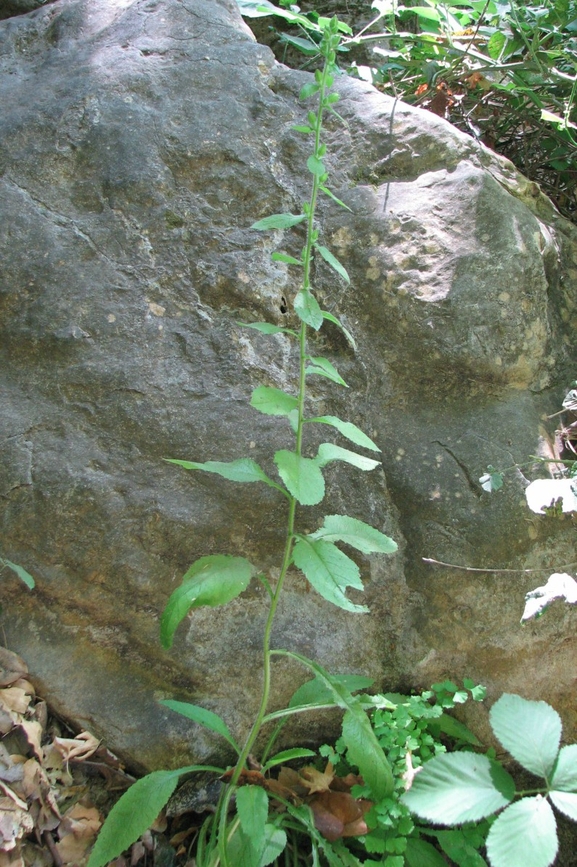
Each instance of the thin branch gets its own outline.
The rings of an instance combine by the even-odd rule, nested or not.
[[[422,558],[423,562],[431,564],[470,572],[493,573],[505,573],[524,574],[544,572],[550,571],[552,567],[546,567],[534,569],[517,569],[495,568],[483,568],[466,566],[448,563],[430,558]],[[577,563],[563,565],[555,568],[562,569],[567,569],[577,567]]]

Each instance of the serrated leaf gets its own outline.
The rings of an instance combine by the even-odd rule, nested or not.
[[[325,320],[330,322],[338,327],[343,333],[353,349],[356,350],[356,343],[352,335],[344,326],[337,317],[327,311],[321,311],[322,315]]]
[[[134,783],[121,797],[111,810],[100,831],[89,858],[87,867],[104,867],[132,845],[154,822],[174,791],[180,777],[185,773],[208,770],[220,772],[221,769],[205,766],[195,765],[170,771],[162,770],[153,772]]]
[[[302,505],[315,505],[323,499],[325,492],[325,482],[321,471],[315,460],[306,458],[286,450],[280,450],[275,453],[274,460],[280,476],[291,495]]]
[[[164,459],[169,463],[175,464],[189,470],[200,470],[206,472],[213,473],[223,477],[228,480],[243,483],[263,482],[272,487],[278,488],[278,484],[269,478],[255,461],[247,458],[243,458],[230,462],[226,462],[210,461],[202,463],[169,459]]]
[[[507,807],[492,825],[486,840],[486,849],[492,867],[549,867],[554,862],[558,848],[555,816],[546,799],[539,796],[522,799]]]
[[[301,289],[297,294],[294,301],[294,309],[300,319],[315,330],[319,330],[323,321],[323,314],[317,301],[313,294],[307,289]]]
[[[363,710],[356,706],[345,712],[342,727],[342,735],[347,747],[348,761],[357,765],[365,783],[369,785],[375,800],[381,800],[391,794],[394,785],[391,770],[383,751],[378,742],[368,718]]]
[[[261,855],[259,867],[266,867],[274,862],[279,857],[286,847],[287,843],[286,832],[281,828],[279,828],[272,824],[268,824],[265,828],[265,836],[264,849]]]
[[[368,607],[352,603],[345,594],[348,587],[362,590],[363,586],[360,576],[360,572],[356,563],[333,544],[324,540],[310,541],[310,537],[301,537],[296,542],[293,551],[293,562],[302,571],[313,588],[325,599],[335,605],[345,610],[357,613],[368,613]]]
[[[359,446],[375,451],[380,452],[380,448],[359,428],[354,424],[350,422],[343,422],[340,418],[333,416],[323,416],[305,419],[305,423],[320,423],[330,425],[337,429],[340,433],[352,442]]]
[[[325,165],[322,161],[313,155],[311,155],[307,160],[307,168],[314,176],[319,177],[323,177],[327,174]]]
[[[222,718],[213,712],[202,707],[185,702],[170,700],[163,700],[159,703],[168,708],[205,728],[210,730],[223,737],[233,748],[237,754],[240,754],[240,749],[233,737],[228,727]]]
[[[263,773],[280,764],[297,759],[304,758],[313,757],[317,754],[312,750],[301,748],[294,748],[285,750],[268,759],[263,767]]]
[[[331,542],[340,541],[351,546],[365,554],[376,553],[392,553],[396,551],[398,546],[392,539],[373,527],[357,519],[342,515],[329,515],[324,518],[323,526],[307,537],[311,539],[324,539]]]
[[[251,406],[260,412],[269,415],[288,415],[298,408],[298,399],[277,388],[264,386],[260,386],[253,391],[250,402]]]
[[[191,609],[203,606],[215,607],[228,603],[246,589],[255,570],[251,563],[244,558],[227,555],[208,555],[197,560],[184,575],[181,586],[172,593],[161,617],[160,629],[162,646],[166,649],[171,647],[175,631],[178,626]]]
[[[491,815],[508,804],[515,795],[515,783],[502,767],[492,762],[485,756],[467,752],[439,754],[429,760],[414,778],[411,789],[401,797],[401,801],[412,813],[431,822],[445,825],[462,824],[466,822],[474,822]]]
[[[517,695],[505,694],[492,706],[490,713],[490,721],[493,731],[504,748],[527,770],[548,780],[556,761],[561,737],[562,726],[559,714],[549,705],[542,701],[529,701]]]
[[[315,249],[319,252],[323,259],[348,283],[350,283],[350,279],[347,271],[337,258],[325,247],[321,245],[315,245]]]
[[[299,260],[294,257],[284,253],[278,252],[274,252],[271,256],[271,261],[278,261],[289,264],[298,265],[302,265],[302,261]]]
[[[9,560],[4,558],[0,558],[0,566],[4,565],[10,569],[32,590],[35,586],[35,582],[32,576],[21,566],[12,562]]]
[[[555,769],[550,784],[551,788],[549,796],[556,807],[573,821],[577,821],[577,744],[572,744],[561,748]]]
[[[264,789],[258,786],[243,786],[236,791],[236,807],[242,830],[251,841],[254,846],[260,853],[264,847],[265,833],[265,826],[267,822],[269,807],[268,796]]]
[[[333,691],[326,686],[325,682],[316,677],[298,688],[289,701],[289,707],[324,705],[334,703],[334,698]],[[368,689],[375,683],[373,679],[358,675],[337,675],[331,674],[331,679],[333,683],[339,682],[348,692],[352,693],[358,690],[363,690]]]
[[[296,215],[288,213],[289,214],[274,214],[253,223],[250,228],[261,231],[273,229],[285,229],[297,225],[306,219],[305,214]]]
[[[296,336],[296,333],[290,329],[277,326],[270,323],[263,322],[249,323],[237,322],[238,325],[245,327],[251,328],[267,335],[282,333],[288,334],[292,336]]]
[[[364,471],[369,471],[380,465],[380,462],[366,457],[331,443],[322,443],[319,447],[315,460],[321,468],[333,461],[342,461],[350,464]]]
[[[348,387],[346,382],[342,378],[332,363],[323,357],[309,357],[308,358],[312,365],[307,367],[305,371],[307,375],[315,374],[324,376],[332,381],[345,387]]]

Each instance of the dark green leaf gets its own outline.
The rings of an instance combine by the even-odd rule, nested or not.
[[[362,430],[352,423],[343,421],[339,418],[334,416],[323,416],[305,419],[305,422],[312,422],[326,424],[333,426],[344,436],[352,442],[359,446],[375,451],[380,452],[380,449]]]
[[[185,702],[170,700],[162,700],[160,703],[190,720],[222,736],[233,748],[237,754],[240,754],[240,748],[233,738],[227,725],[218,715],[202,707]]]
[[[460,740],[475,746],[481,746],[480,742],[472,732],[463,723],[447,714],[443,713],[441,717],[436,721],[441,731],[453,740]]]
[[[305,215],[281,214],[275,214],[260,220],[251,225],[251,229],[261,230],[278,229],[282,229],[289,228],[298,224],[305,220]]]
[[[274,387],[260,386],[253,391],[251,398],[250,405],[262,413],[272,415],[288,415],[298,408],[298,399]]]
[[[333,544],[324,540],[310,541],[310,537],[301,537],[296,542],[293,552],[293,562],[305,575],[307,579],[316,591],[328,601],[345,610],[357,613],[368,613],[368,607],[352,603],[345,595],[348,586],[361,590],[363,586],[358,567],[353,561]]]
[[[342,515],[329,515],[324,518],[323,527],[308,536],[309,539],[323,539],[330,542],[339,541],[343,542],[366,554],[375,553],[392,553],[396,551],[398,546],[392,539],[373,527],[357,519]]]
[[[258,786],[248,786],[240,787],[236,793],[236,806],[242,830],[251,841],[255,849],[260,853],[264,847],[265,827],[268,817],[269,806],[268,797],[264,789]]]
[[[325,247],[321,245],[315,245],[315,249],[319,252],[323,259],[348,283],[350,283],[350,279],[348,273],[344,267],[334,255]]]
[[[326,686],[325,682],[316,677],[298,688],[289,701],[289,707],[293,707],[309,705],[313,706],[318,705],[320,706],[334,703],[334,698],[333,691]],[[369,689],[374,683],[373,679],[358,675],[335,675],[331,674],[331,679],[333,683],[337,682],[351,693],[356,691]]]
[[[244,558],[227,555],[210,555],[201,558],[192,565],[182,579],[182,585],[172,593],[161,617],[161,644],[167,650],[172,644],[175,630],[190,610],[204,605],[214,607],[228,603],[246,589],[255,570],[251,563]]]
[[[452,830],[442,831],[437,832],[435,836],[444,852],[460,867],[487,867],[486,861],[470,843],[461,829],[456,829]]]
[[[394,785],[391,770],[383,751],[378,742],[368,718],[359,705],[355,705],[344,714],[342,729],[342,735],[347,747],[348,760],[357,765],[366,784],[368,784],[375,799],[380,800],[390,795]]]
[[[447,867],[447,862],[435,847],[430,843],[420,838],[415,838],[411,837],[407,839],[407,847],[404,854],[408,867]]]
[[[275,453],[274,460],[277,466],[279,474],[291,495],[302,505],[315,505],[323,499],[325,491],[324,479],[320,469],[314,460],[305,458],[287,450],[281,450]]]

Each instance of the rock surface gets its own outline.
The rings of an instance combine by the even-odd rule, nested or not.
[[[240,738],[246,733],[260,690],[259,653],[267,600],[256,585],[224,609],[196,612],[169,653],[158,646],[158,615],[189,564],[206,553],[243,554],[275,576],[284,517],[283,502],[271,489],[237,485],[165,464],[162,458],[230,460],[250,454],[273,474],[271,454],[291,441],[282,421],[254,413],[247,401],[257,384],[291,389],[296,354],[284,334],[270,338],[237,326],[238,320],[292,324],[284,303],[296,290],[294,271],[269,259],[275,247],[297,254],[303,241],[299,231],[263,235],[248,228],[260,216],[298,209],[308,187],[307,142],[291,128],[307,116],[297,93],[310,76],[277,65],[268,49],[256,43],[231,0],[62,0],[1,22],[0,220],[0,501],[1,553],[33,572],[38,588],[32,593],[3,572],[1,629],[7,645],[24,657],[50,702],[135,765],[154,769],[207,759],[218,749],[206,734],[157,704],[159,697],[194,701],[221,713]],[[344,77],[338,83],[344,125],[331,117],[326,128],[332,189],[351,209],[350,213],[324,199],[318,216],[325,242],[349,269],[353,289],[346,289],[320,261],[313,278],[324,307],[338,314],[358,341],[356,353],[330,325],[315,342],[315,350],[330,357],[350,386],[346,392],[319,378],[311,379],[310,410],[353,420],[382,448],[384,470],[362,475],[351,468],[326,473],[332,488],[322,507],[302,511],[301,527],[313,529],[322,514],[347,513],[372,523],[399,541],[399,555],[361,560],[371,615],[357,616],[332,608],[294,576],[280,610],[274,644],[303,652],[334,671],[370,674],[386,690],[428,685],[435,678],[469,676],[488,685],[492,701],[504,690],[551,701],[563,714],[566,737],[577,734],[574,704],[575,610],[560,607],[543,621],[520,628],[524,593],[576,560],[571,523],[528,513],[520,471],[497,495],[485,494],[477,481],[489,463],[502,467],[525,461],[543,445],[543,416],[555,412],[575,371],[577,232],[515,168],[434,116],[393,101],[364,84]],[[285,702],[306,673],[275,663],[275,705]],[[540,570],[485,573],[429,565],[422,557],[469,566]],[[321,720],[306,723],[298,736],[309,743],[327,736]]]

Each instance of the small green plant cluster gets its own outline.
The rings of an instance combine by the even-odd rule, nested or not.
[[[390,94],[412,104],[421,105],[451,121],[454,125],[508,157],[530,179],[538,182],[566,216],[576,220],[577,148],[577,5],[574,0],[548,0],[528,4],[514,0],[472,0],[464,2],[373,0],[374,19],[355,35],[343,22],[342,65]],[[265,0],[238,0],[243,15],[279,15],[292,30],[279,33],[281,45],[293,47],[310,59],[318,54],[319,15],[314,11],[303,13],[289,0],[281,0],[279,7]],[[351,65],[348,53],[360,47],[372,47],[372,60]]]
[[[517,695],[504,694],[491,708],[490,721],[494,734],[500,743],[525,770],[538,779],[538,783],[517,792],[514,780],[502,764],[489,756],[468,751],[434,756],[414,778],[411,789],[400,799],[413,815],[432,823],[444,826],[462,825],[487,820],[491,822],[485,844],[490,867],[550,867],[557,855],[558,843],[555,815],[551,805],[573,821],[577,821],[577,744],[560,747],[562,730],[561,719],[554,709],[544,702],[528,701]]]

